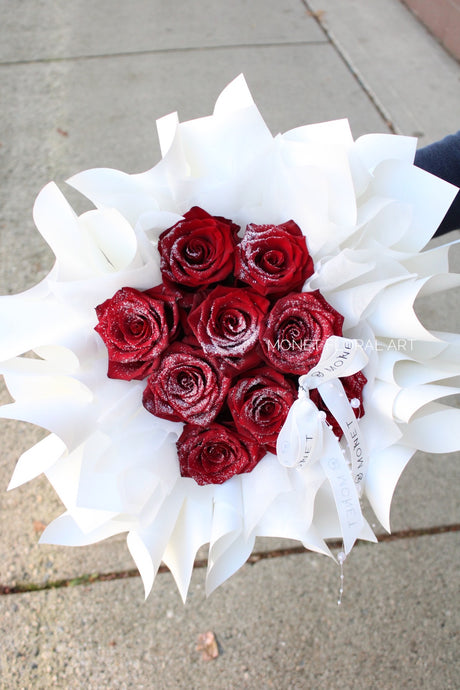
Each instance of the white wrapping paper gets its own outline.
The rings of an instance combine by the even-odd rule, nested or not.
[[[316,450],[320,461],[299,468],[268,453],[251,473],[234,477],[221,485],[198,486],[192,479],[180,477],[175,444],[183,425],[158,419],[142,408],[142,382],[107,379],[107,353],[95,331],[95,307],[125,285],[145,290],[161,281],[157,237],[195,204],[237,223],[281,223],[292,218],[304,232],[316,270],[303,289],[318,290],[344,317],[344,337],[358,340],[367,356],[364,416],[358,423],[366,448],[366,474],[362,489],[382,525],[389,531],[390,504],[398,478],[416,449],[445,453],[459,449],[460,412],[439,400],[459,391],[454,378],[459,375],[459,339],[455,334],[431,333],[419,322],[412,305],[419,294],[458,286],[458,277],[448,273],[448,246],[422,252],[458,190],[413,166],[415,139],[381,134],[364,136],[354,142],[346,120],[304,126],[273,137],[265,124],[241,75],[224,89],[211,116],[181,124],[175,113],[157,121],[163,159],[148,172],[132,175],[104,168],[78,173],[68,182],[93,202],[97,209],[77,217],[55,185],[49,183],[37,197],[33,215],[38,229],[57,256],[52,272],[37,286],[22,294],[0,298],[0,371],[15,402],[1,407],[0,415],[41,425],[51,434],[20,457],[10,484],[11,489],[44,472],[65,505],[65,512],[44,531],[41,542],[74,545],[90,544],[117,533],[127,533],[127,545],[142,577],[147,597],[161,561],[169,566],[185,601],[197,548],[209,543],[208,594],[228,578],[247,560],[258,535],[298,539],[305,547],[330,556],[326,538],[343,538],[347,554],[357,538],[376,540],[360,512],[358,492],[352,501],[359,521],[351,534],[343,527],[329,458],[340,452],[341,470],[351,472],[344,455],[346,440],[339,442],[328,428]],[[34,350],[34,359],[22,355]]]

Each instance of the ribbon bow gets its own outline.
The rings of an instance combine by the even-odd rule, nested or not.
[[[291,407],[277,440],[277,456],[282,466],[300,468],[319,460],[331,485],[338,513],[344,544],[345,555],[349,553],[363,526],[364,522],[359,501],[367,468],[367,455],[353,407],[353,401],[349,402],[339,377],[349,376],[361,370],[369,360],[357,340],[334,336],[330,336],[325,344],[318,364],[306,374],[300,377],[298,398]],[[320,412],[308,396],[308,390],[316,388],[343,431],[346,442],[347,460],[337,438],[326,423],[325,412]]]

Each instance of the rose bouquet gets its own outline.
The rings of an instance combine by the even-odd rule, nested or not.
[[[458,336],[428,331],[415,317],[414,298],[460,284],[447,267],[448,246],[422,252],[453,199],[456,189],[413,166],[415,139],[390,135],[369,135],[353,141],[346,120],[306,126],[272,137],[255,106],[241,76],[224,89],[211,117],[179,124],[175,113],[157,122],[163,159],[152,169],[136,176],[109,169],[88,170],[68,180],[97,207],[77,217],[52,182],[41,191],[34,206],[35,224],[56,255],[54,268],[40,284],[22,294],[0,298],[1,370],[14,401],[1,409],[1,415],[44,426],[51,434],[19,458],[10,489],[44,472],[67,510],[47,527],[40,541],[83,546],[122,532],[149,593],[161,560],[169,567],[185,600],[197,549],[209,543],[206,589],[209,593],[247,561],[258,535],[297,539],[307,548],[331,556],[326,539],[342,538],[346,556],[357,539],[376,540],[360,506],[365,496],[382,524],[388,531],[391,498],[399,476],[416,449],[447,453],[460,447],[454,432],[460,413],[438,400],[459,391],[453,380],[460,373]]]

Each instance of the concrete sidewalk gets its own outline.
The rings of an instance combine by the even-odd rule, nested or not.
[[[340,575],[331,561],[313,554],[273,554],[243,568],[207,600],[204,595],[204,570],[194,571],[188,604],[184,607],[169,573],[160,574],[146,604],[140,577],[119,577],[134,567],[122,537],[80,550],[37,545],[39,532],[63,510],[53,491],[43,478],[6,494],[5,490],[19,454],[42,437],[44,433],[25,424],[1,421],[0,473],[1,547],[0,583],[6,591],[17,586],[23,593],[0,595],[0,688],[7,690],[56,688],[93,690],[127,688],[232,690],[242,688],[373,690],[448,690],[458,688],[458,527],[460,522],[458,453],[444,456],[417,455],[406,468],[395,495],[392,516],[395,539],[378,545],[359,545],[346,563],[343,607],[336,606]],[[393,132],[419,136],[421,146],[459,129],[460,68],[399,0],[235,0],[230,3],[219,0],[134,0],[124,3],[113,0],[25,0],[16,3],[0,0],[0,96],[0,294],[15,293],[33,285],[50,269],[53,257],[32,224],[31,211],[36,194],[51,179],[59,183],[82,169],[104,166],[137,173],[153,166],[159,157],[154,120],[176,109],[183,120],[209,114],[221,89],[242,71],[258,106],[273,134],[307,123],[348,117],[355,137],[368,132]],[[432,328],[460,331],[458,297],[451,293],[419,305],[423,319]],[[214,631],[221,651],[217,659],[205,662],[196,648],[199,633]],[[83,200],[69,188],[65,194],[78,211],[85,208]],[[266,539],[257,548],[266,553],[284,544]],[[46,585],[63,579],[76,586],[51,588]],[[113,574],[102,581],[92,576],[100,573]]]

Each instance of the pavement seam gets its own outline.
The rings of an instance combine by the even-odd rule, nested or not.
[[[117,58],[164,54],[172,54],[192,52],[205,52],[217,50],[242,49],[251,49],[280,47],[325,46],[331,42],[327,38],[324,40],[313,40],[276,42],[252,43],[243,43],[216,45],[192,46],[188,46],[180,48],[164,48],[134,51],[94,54],[88,54],[69,56],[54,56],[31,59],[5,60],[0,60],[0,67],[46,63],[79,61],[88,60]]]
[[[42,583],[19,583],[15,585],[0,585],[0,595],[20,594],[92,584],[98,582],[103,582],[140,577],[138,570],[134,569],[104,573],[94,573]],[[443,525],[424,528],[400,530],[389,534],[385,533],[376,535],[379,543],[399,541],[427,536],[433,536],[450,533],[460,532],[460,523],[455,524]],[[288,556],[313,553],[301,545],[291,547],[258,552],[254,552],[247,560],[246,564],[253,565],[261,561]],[[332,550],[342,548],[342,540],[328,541],[328,547]],[[207,558],[194,561],[194,570],[207,567]],[[160,565],[158,574],[170,572],[166,565]],[[360,541],[355,545],[359,548],[366,542]]]
[[[335,50],[337,54],[356,81],[359,86],[368,98],[379,114],[382,118],[392,134],[402,134],[393,121],[391,115],[377,96],[358,69],[354,66],[353,62],[340,42],[335,35],[327,26],[323,19],[325,12],[320,10],[316,11],[312,8],[307,0],[301,0],[308,13],[316,22],[319,27],[323,32],[328,42]]]

